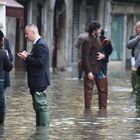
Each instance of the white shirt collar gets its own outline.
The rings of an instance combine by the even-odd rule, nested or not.
[[[41,37],[42,36],[40,36],[37,38],[36,39],[34,42],[35,45],[36,43]]]

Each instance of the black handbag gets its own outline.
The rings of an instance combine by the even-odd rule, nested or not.
[[[140,66],[138,67],[136,72],[139,77],[140,75]]]

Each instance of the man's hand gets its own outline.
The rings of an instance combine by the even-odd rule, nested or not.
[[[28,54],[26,51],[21,52],[17,53],[17,54],[21,59],[25,60],[27,58]]]
[[[133,67],[130,69],[133,71],[137,71],[137,68]]]
[[[102,41],[102,45],[105,46],[109,44],[110,43],[110,39],[109,41],[107,38]]]
[[[93,73],[91,72],[88,73],[88,78],[89,80],[93,80],[94,78]]]
[[[97,60],[100,60],[105,58],[105,54],[101,53],[102,52],[97,52]]]
[[[140,33],[138,36],[139,40],[140,38]]]

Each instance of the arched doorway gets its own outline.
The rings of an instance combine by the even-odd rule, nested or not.
[[[63,0],[56,0],[54,10],[54,17],[53,30],[54,28],[53,33],[53,48],[52,61],[52,65],[53,69],[57,68],[60,69],[64,69],[66,65],[66,57],[65,59],[66,53],[66,10],[65,1]]]

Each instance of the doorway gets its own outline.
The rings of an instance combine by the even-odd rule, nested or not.
[[[111,33],[112,33],[111,36],[112,43],[113,47],[113,51],[111,55],[111,60],[122,61],[123,59],[123,50],[124,52],[123,47],[123,35],[124,27],[123,29],[124,20],[124,16],[122,15],[114,15],[112,18],[112,24],[111,28],[112,26]]]
[[[63,0],[57,0],[55,4],[54,11],[54,17],[53,21],[54,19],[53,27],[54,31],[53,29],[53,43],[52,60],[52,65],[53,69],[57,68],[60,69],[64,69],[66,66],[66,10],[65,1]]]

